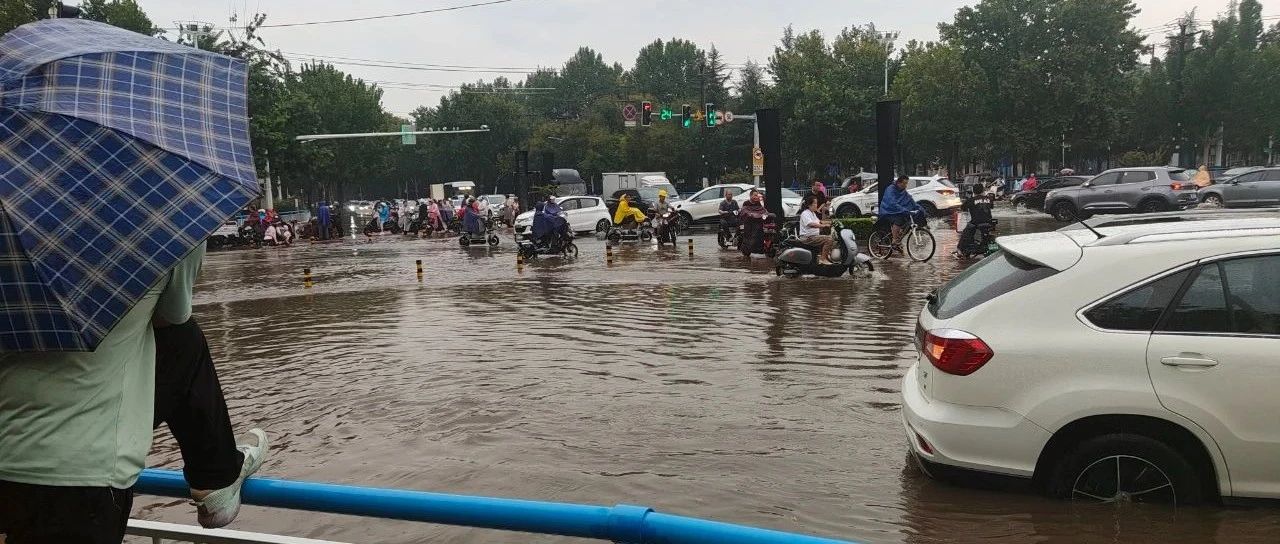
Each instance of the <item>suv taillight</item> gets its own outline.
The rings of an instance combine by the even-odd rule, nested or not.
[[[936,329],[925,332],[921,349],[934,366],[944,372],[955,375],[966,376],[975,372],[993,357],[994,353],[987,344],[977,337],[969,333],[953,329]]]
[[[955,191],[950,189],[940,189],[936,190],[936,192],[943,196],[951,196],[955,194]]]
[[[1179,182],[1173,182],[1170,186],[1172,190],[1177,191],[1178,191],[1182,190],[1183,186],[1183,184]]]

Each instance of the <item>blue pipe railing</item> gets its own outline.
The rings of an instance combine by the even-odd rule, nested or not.
[[[407,490],[363,487],[251,477],[243,484],[242,499],[245,504],[388,519],[392,519],[597,539],[630,544],[732,543],[737,544],[851,544],[844,541],[654,512],[651,508],[629,505],[601,506],[447,494]],[[189,497],[188,487],[181,472],[146,468],[134,488],[138,493],[184,498]]]

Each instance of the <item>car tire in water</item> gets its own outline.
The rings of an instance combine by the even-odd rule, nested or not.
[[[928,201],[924,201],[919,203],[920,207],[924,210],[927,217],[934,217],[938,215],[938,210],[934,204]]]
[[[693,223],[692,217],[689,213],[681,211],[677,215],[676,227],[678,231],[687,231]]]
[[[1218,207],[1220,208],[1224,206],[1221,196],[1214,194],[1207,194],[1202,200],[1202,204],[1211,207]]]
[[[595,227],[595,232],[600,233],[607,233],[611,226],[609,221],[605,219],[600,219],[602,220],[598,221]]]
[[[1157,213],[1166,211],[1167,207],[1163,200],[1155,198],[1150,198],[1140,202],[1137,210],[1141,213]]]
[[[1145,502],[1190,505],[1199,504],[1204,498],[1202,480],[1194,465],[1180,452],[1166,443],[1143,435],[1126,433],[1114,433],[1091,438],[1083,441],[1064,454],[1052,471],[1048,491],[1053,496],[1091,502]]]
[[[615,230],[610,230],[606,237],[608,241],[615,244],[621,241],[621,233]]]
[[[459,237],[459,242],[462,247],[469,247],[471,242],[467,235],[463,235]]]
[[[1079,220],[1079,214],[1074,205],[1068,202],[1058,202],[1051,207],[1052,216],[1057,220],[1061,222],[1073,222]]]

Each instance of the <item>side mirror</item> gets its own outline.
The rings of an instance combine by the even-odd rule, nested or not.
[[[1081,187],[1092,187],[1093,185],[1091,182],[1087,181],[1083,183],[1082,182]]]

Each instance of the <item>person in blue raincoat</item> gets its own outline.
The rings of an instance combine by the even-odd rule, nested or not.
[[[912,221],[921,221],[924,217],[924,210],[911,196],[907,191],[908,177],[904,175],[899,177],[893,184],[886,188],[878,213],[880,221],[887,221],[891,226],[892,242],[895,246],[899,243],[903,230],[910,227]]]
[[[330,207],[326,200],[319,203],[317,216],[319,229],[319,238],[322,240],[326,240],[329,238],[331,218],[330,213]]]
[[[531,240],[536,244],[541,244],[548,235],[553,231],[554,227],[548,216],[544,213],[545,207],[544,203],[540,202],[535,205],[535,211],[531,231]]]
[[[463,213],[463,224],[468,233],[475,234],[483,234],[485,231],[484,218],[473,204],[474,198],[464,206]]]
[[[377,214],[379,218],[379,225],[380,229],[384,227],[386,223],[390,220],[390,206],[384,201],[380,201],[377,205]]]

